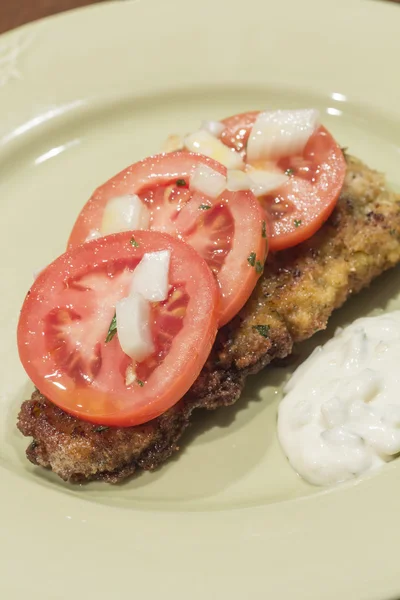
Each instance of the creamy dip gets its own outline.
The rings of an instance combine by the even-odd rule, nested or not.
[[[278,434],[281,445],[293,468],[306,480],[317,485],[330,485],[353,478],[382,466],[400,451],[400,310],[379,316],[359,319],[344,329],[339,329],[333,338],[323,346],[316,348],[309,358],[294,372],[284,389],[285,395],[279,409],[278,424]]]

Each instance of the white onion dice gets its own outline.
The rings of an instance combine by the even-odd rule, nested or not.
[[[116,303],[116,322],[119,342],[124,353],[131,357],[134,360],[139,362],[143,360],[154,351],[154,346],[152,338],[150,321],[151,313],[150,303],[140,293],[131,293],[128,297],[124,298]]]
[[[101,234],[106,235],[119,232],[140,229],[147,229],[149,224],[150,215],[148,209],[138,196],[128,194],[111,199],[106,205],[103,214],[101,228]]]
[[[227,147],[218,139],[208,131],[204,130],[199,130],[185,137],[184,142],[185,148],[191,151],[205,155],[219,162],[229,169],[244,169],[244,164],[242,158],[236,151]]]
[[[227,190],[232,192],[238,191],[249,190],[251,186],[251,181],[248,175],[244,171],[238,170],[228,169],[227,174]]]
[[[207,131],[212,135],[218,138],[221,135],[225,128],[224,124],[218,121],[203,121],[201,125],[201,129]]]
[[[276,190],[286,183],[288,179],[288,176],[284,174],[256,169],[253,169],[247,173],[250,180],[250,189],[256,197],[262,196]]]
[[[99,230],[97,229],[93,229],[91,230],[90,230],[88,235],[85,240],[85,242],[88,242],[93,240],[98,239],[102,236]]]
[[[297,154],[302,152],[308,140],[318,127],[319,123],[319,112],[314,109],[301,109],[297,110],[281,110],[260,112],[251,130],[247,146],[247,159],[249,163],[263,159],[272,159],[276,160],[282,157]]]
[[[198,165],[194,170],[190,177],[189,184],[190,189],[198,191],[212,198],[217,198],[226,188],[227,181],[225,176],[206,165]]]
[[[131,293],[140,293],[146,299],[153,302],[163,301],[167,298],[169,287],[169,276],[170,254],[168,250],[149,253],[145,253],[142,259],[134,271],[132,278]]]

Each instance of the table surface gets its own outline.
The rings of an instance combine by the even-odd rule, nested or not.
[[[101,2],[106,0],[0,0],[0,33],[16,27],[25,23],[47,16],[71,9],[81,7],[87,5]],[[400,0],[390,0],[394,2],[400,3]]]
[[[64,11],[100,2],[105,0],[0,0],[0,33],[19,26],[28,22],[54,14]]]

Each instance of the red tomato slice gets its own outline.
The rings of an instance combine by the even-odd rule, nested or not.
[[[132,247],[132,231],[108,236],[85,244],[60,256],[40,274],[28,294],[23,305],[18,326],[18,345],[21,361],[27,373],[35,385],[58,406],[67,412],[90,422],[118,426],[131,426],[151,420],[167,410],[185,394],[197,377],[209,354],[216,335],[217,328],[219,293],[217,284],[205,261],[187,244],[171,236],[157,232],[138,231],[133,234],[137,245]],[[128,295],[133,271],[145,252],[152,252],[166,249],[171,251],[169,278],[171,287],[167,301],[152,304],[152,334],[155,351],[149,358],[135,365],[120,347],[117,333],[110,341],[106,339],[117,301]],[[132,367],[136,372],[136,380],[132,381]]]
[[[285,157],[278,162],[278,167],[291,174],[289,181],[273,194],[263,196],[260,200],[271,228],[269,243],[270,250],[274,251],[297,245],[313,235],[329,217],[335,206],[343,185],[346,171],[346,163],[341,149],[329,132],[322,125],[310,138],[302,154],[294,156]],[[235,115],[222,121],[226,127],[221,136],[221,141],[228,146],[240,152],[245,160],[248,137],[259,112],[253,111],[247,113]]]
[[[264,213],[257,200],[250,191],[234,192],[225,191],[216,199],[212,199],[198,192],[193,193],[189,188],[189,179],[195,168],[203,164],[226,176],[226,168],[219,163],[202,155],[183,152],[175,152],[148,158],[129,167],[98,188],[81,211],[70,235],[68,247],[72,248],[85,242],[91,230],[100,230],[104,208],[110,199],[127,194],[138,194],[150,211],[150,229],[159,230],[175,235],[192,245],[206,261],[218,280],[221,292],[219,326],[223,325],[232,319],[247,301],[257,281],[261,270],[254,265],[264,265],[268,246],[263,223]],[[248,260],[249,256],[256,256],[256,261]]]

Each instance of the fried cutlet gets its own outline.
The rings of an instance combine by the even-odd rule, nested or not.
[[[50,468],[64,480],[75,481],[98,479],[114,483],[131,475],[138,469],[156,469],[178,449],[177,442],[190,423],[192,412],[198,408],[215,409],[238,401],[248,375],[257,372],[274,360],[290,355],[294,343],[310,338],[317,331],[325,328],[332,311],[342,305],[349,296],[368,286],[371,280],[400,261],[400,197],[387,190],[383,176],[371,170],[354,158],[347,157],[347,176],[338,204],[330,218],[312,238],[297,247],[269,255],[264,272],[248,302],[235,319],[219,331],[213,350],[199,377],[187,394],[173,407],[156,419],[143,425],[127,428],[101,427],[80,420],[65,413],[35,390],[30,400],[23,402],[17,425],[21,432],[34,440],[27,449],[27,456],[32,463]]]

